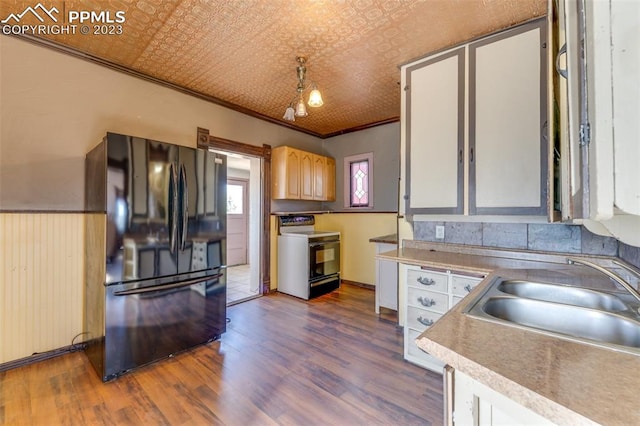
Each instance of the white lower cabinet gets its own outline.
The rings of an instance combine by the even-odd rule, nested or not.
[[[456,425],[550,425],[554,423],[496,391],[486,386],[457,370],[453,373],[453,405],[447,404],[447,418]]]
[[[397,267],[397,262],[376,259],[376,266],[375,313],[380,314],[380,307],[382,307],[398,311],[398,290]],[[397,249],[397,244],[378,243],[376,245],[376,254]]]
[[[425,352],[416,345],[415,341],[425,330],[431,326],[476,286],[483,278],[454,274],[449,271],[436,271],[425,269],[414,265],[400,264],[400,275],[405,277],[403,318],[404,330],[404,357],[408,361],[441,374],[444,363]]]

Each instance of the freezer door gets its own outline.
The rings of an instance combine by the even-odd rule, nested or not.
[[[224,271],[218,270],[203,274],[187,274],[179,281],[169,279],[147,280],[136,283],[115,284],[107,287],[106,302],[106,326],[103,350],[104,355],[102,375],[102,381],[110,380],[129,370],[172,355],[176,353],[220,337],[226,331],[226,295]]]

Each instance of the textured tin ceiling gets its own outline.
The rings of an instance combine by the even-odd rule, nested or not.
[[[124,11],[126,20],[122,25],[122,34],[102,35],[86,34],[39,36],[138,72],[199,93],[231,106],[324,137],[398,118],[400,114],[399,65],[436,50],[546,14],[547,0],[281,0],[162,0],[54,1],[40,0],[45,8],[57,7],[62,18],[67,19],[69,11],[109,11],[114,18],[116,11]],[[296,93],[295,56],[307,56],[307,77],[317,83],[323,95],[325,106],[309,109],[309,115],[292,123],[282,120],[284,110]],[[0,19],[38,5],[38,0],[26,1],[1,0]],[[40,23],[26,13],[21,22]]]

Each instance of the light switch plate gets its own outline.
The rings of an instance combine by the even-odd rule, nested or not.
[[[445,231],[445,227],[441,225],[437,225],[435,228],[435,235],[436,239],[444,239]]]

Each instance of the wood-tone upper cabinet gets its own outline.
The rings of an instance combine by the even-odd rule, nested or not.
[[[296,199],[322,201],[335,201],[335,159],[311,153],[287,146],[281,146],[272,149],[272,199]]]
[[[326,180],[325,191],[326,201],[335,201],[336,197],[336,163],[335,159],[330,157],[326,157]]]
[[[301,191],[301,151],[296,149],[284,146],[276,148],[272,150],[272,195],[273,199],[300,199]]]
[[[327,186],[326,183],[327,176],[326,163],[326,157],[318,155],[313,155],[313,171],[314,179],[313,200],[327,200],[326,193]]]
[[[309,200],[314,200],[314,154],[302,151],[300,151],[301,155],[301,160],[300,164],[301,172],[301,188],[300,199]]]

